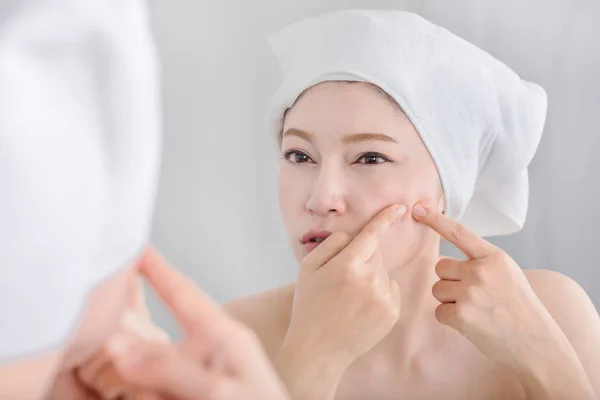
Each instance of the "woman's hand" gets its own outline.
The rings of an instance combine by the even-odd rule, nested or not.
[[[127,311],[125,311],[121,320],[119,331],[97,352],[81,366],[61,372],[55,379],[47,400],[113,400],[125,398],[129,400],[163,400],[152,393],[137,388],[128,383],[120,376],[113,363],[113,357],[110,350],[113,345],[117,346],[125,340],[129,342],[164,344],[170,341],[168,335],[152,323],[145,299],[141,281],[138,281]]]
[[[441,303],[436,310],[436,317],[439,322],[455,329],[474,344],[484,355],[512,369],[520,375],[529,398],[565,398],[595,398],[589,382],[574,350],[557,324],[534,292],[521,268],[503,251],[475,234],[459,223],[434,210],[417,205],[413,209],[413,218],[427,225],[455,245],[468,257],[466,261],[443,257],[436,265],[436,272],[440,279],[433,287],[433,295]],[[564,380],[564,376],[569,376],[569,383]]]
[[[400,312],[400,295],[397,283],[389,278],[388,274],[383,268],[378,244],[391,225],[405,213],[406,206],[390,206],[382,211],[354,238],[342,233],[334,233],[305,257],[302,263],[295,291],[290,325],[277,361],[279,371],[294,397],[301,398],[332,398],[343,373],[350,363],[368,351],[387,335],[398,320]],[[330,383],[321,387],[324,381]]]
[[[140,271],[178,319],[186,336],[182,343],[157,344],[150,341],[128,341],[126,336],[112,343],[109,349],[116,371],[136,393],[144,394],[133,399],[172,400],[236,400],[240,399],[257,400],[290,400],[287,392],[268,359],[259,341],[252,331],[231,318],[188,279],[169,266],[159,253],[150,247],[141,263]]]
[[[104,345],[102,349],[83,365],[75,371],[76,376],[81,385],[97,394],[101,400],[115,400],[125,397],[134,400],[138,398],[151,398],[149,394],[143,394],[125,381],[118,373],[113,363],[112,348],[124,342],[144,344],[167,344],[171,342],[167,333],[154,324],[151,319],[150,313],[147,307],[141,281],[138,281],[135,293],[129,308],[124,314],[121,322],[119,332]]]

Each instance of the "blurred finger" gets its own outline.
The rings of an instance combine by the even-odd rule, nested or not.
[[[117,400],[123,397],[128,392],[128,386],[124,380],[119,375],[111,363],[109,367],[105,368],[95,379],[93,382],[92,388],[101,395],[104,400]]]
[[[227,327],[231,325],[231,320],[210,297],[206,295],[188,278],[176,270],[153,248],[149,247],[140,265],[140,270],[146,277],[149,283],[174,314],[186,333],[191,331],[198,332],[202,331],[209,332],[216,336],[225,331]]]
[[[103,372],[105,369],[110,368],[111,364],[111,358],[109,354],[103,350],[97,352],[97,353],[83,365],[75,370],[75,374],[80,381],[85,384],[93,386],[97,379]]]
[[[136,277],[135,288],[132,295],[132,307],[135,311],[148,318],[150,318],[150,311],[147,305],[147,303],[144,288],[143,281],[141,277]]]
[[[155,342],[167,343],[171,340],[167,333],[152,323],[150,319],[136,312],[127,311],[124,315],[121,322],[121,328],[127,333],[132,335],[140,340]]]
[[[124,398],[118,400],[167,400],[164,396],[148,390],[137,389],[132,392],[127,394]]]
[[[144,345],[131,348],[129,352],[118,359],[116,366],[123,376],[130,382],[146,390],[152,390],[179,400],[220,399],[227,391],[228,383],[222,375],[214,374],[202,367],[200,363],[195,362],[180,352],[173,345]]]

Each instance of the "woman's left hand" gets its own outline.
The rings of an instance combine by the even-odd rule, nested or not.
[[[436,310],[436,317],[439,322],[455,329],[474,344],[484,355],[513,369],[520,370],[527,361],[522,358],[532,351],[543,351],[548,348],[555,347],[556,343],[564,341],[564,335],[550,314],[534,292],[522,270],[512,258],[503,251],[472,232],[462,225],[443,214],[422,206],[426,214],[420,213],[418,204],[413,211],[413,217],[418,221],[428,226],[455,245],[467,256],[467,260],[443,258],[436,264],[436,272],[440,279],[433,287],[433,295],[441,303]]]

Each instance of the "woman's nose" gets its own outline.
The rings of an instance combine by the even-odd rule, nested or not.
[[[342,215],[346,210],[346,204],[343,187],[343,180],[341,175],[332,168],[321,168],[315,180],[311,194],[306,205],[307,210],[324,217],[328,214]]]

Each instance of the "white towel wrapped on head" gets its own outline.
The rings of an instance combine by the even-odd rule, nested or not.
[[[158,64],[145,3],[140,0],[119,2],[66,0],[47,0],[42,2],[10,2],[8,7],[0,8],[0,365],[65,347],[72,338],[86,310],[89,297],[97,287],[139,258],[149,239],[159,172],[161,139]]]
[[[413,123],[435,162],[443,185],[448,215],[463,222],[466,226],[483,236],[507,235],[521,230],[526,218],[529,190],[527,169],[537,149],[545,123],[547,104],[546,92],[539,86],[523,80],[509,67],[474,45],[415,14],[393,10],[346,10],[318,16],[290,25],[269,38],[269,43],[280,64],[284,79],[270,106],[269,115],[274,133],[280,132],[285,112],[306,88],[325,81],[346,80],[374,83],[393,97]]]

